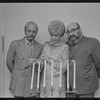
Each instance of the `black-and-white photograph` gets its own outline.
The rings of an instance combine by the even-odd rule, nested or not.
[[[67,3],[0,3],[0,98],[27,98],[25,97],[34,98],[100,98],[100,3],[72,3]]]

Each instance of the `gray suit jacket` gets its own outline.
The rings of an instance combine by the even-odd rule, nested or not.
[[[11,73],[12,74],[11,77],[10,87],[9,88],[12,94],[16,96],[21,96],[28,97],[30,96],[29,92],[30,93],[31,75],[32,71],[32,67],[28,67],[28,54],[26,45],[24,37],[23,39],[12,41],[8,50],[6,62],[7,66]],[[39,43],[35,41],[34,42],[34,51],[33,58],[38,58],[40,56],[42,49],[42,45]],[[35,73],[33,87],[33,92],[32,96],[36,95],[37,78],[37,72],[35,69]]]
[[[71,48],[70,46],[70,60],[74,60],[76,61],[76,88],[77,94],[83,94],[92,93],[96,91],[99,87],[99,85],[97,71],[100,67],[100,43],[98,42],[99,41],[93,38],[90,38],[83,36],[81,41],[79,42],[78,46],[72,49]],[[73,63],[70,61],[70,83],[72,87],[73,81],[72,81],[73,79]]]

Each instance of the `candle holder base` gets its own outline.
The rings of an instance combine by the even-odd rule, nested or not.
[[[77,91],[73,90],[69,91],[69,90],[66,91],[67,95],[67,98],[75,98],[75,95]]]
[[[76,93],[78,91],[73,91],[75,90],[71,91],[66,91],[66,93]]]
[[[45,96],[46,98],[46,87],[43,87],[44,98]]]
[[[37,89],[37,98],[41,97],[40,96],[40,91],[41,90]]]
[[[61,97],[61,93],[62,91],[60,86],[58,91],[59,93],[59,99]]]
[[[32,97],[33,92],[31,88],[30,93],[30,97]]]
[[[52,85],[50,91],[51,89],[51,96],[53,96],[53,91],[55,90],[53,86]]]

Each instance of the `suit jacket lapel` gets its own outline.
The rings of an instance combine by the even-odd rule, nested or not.
[[[18,46],[17,48],[20,52],[24,58],[28,58],[27,46],[26,45],[24,37],[21,41],[20,39],[20,43],[19,41]]]
[[[32,56],[30,57],[35,58],[37,54],[36,54],[38,50],[38,45],[36,41],[34,39],[33,49]]]
[[[79,43],[78,43],[77,47],[76,47],[70,51],[70,57],[73,57],[81,47],[82,47],[86,40],[84,36],[83,36]]]

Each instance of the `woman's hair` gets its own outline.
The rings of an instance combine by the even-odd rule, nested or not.
[[[48,30],[50,35],[55,35],[56,34],[60,36],[61,37],[64,35],[65,31],[65,26],[62,21],[58,20],[54,20],[50,22],[48,26]]]

